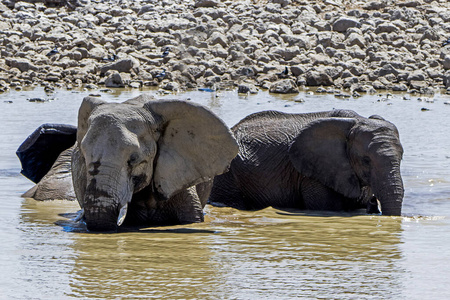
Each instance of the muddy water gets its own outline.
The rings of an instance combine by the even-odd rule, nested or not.
[[[187,98],[208,106],[231,126],[249,113],[269,109],[291,112],[304,112],[344,108],[350,108],[365,116],[378,114],[397,124],[405,151],[402,170],[405,185],[404,216],[395,218],[376,216],[336,214],[306,214],[302,212],[285,212],[272,209],[250,212],[206,206],[206,223],[183,226],[149,228],[140,231],[111,234],[89,234],[71,219],[79,208],[77,204],[60,201],[38,202],[21,198],[20,194],[32,186],[31,182],[19,174],[21,166],[14,152],[26,136],[44,122],[76,124],[76,113],[82,98],[90,92],[57,91],[54,102],[32,103],[25,100],[34,97],[47,97],[41,89],[0,94],[0,299],[124,298],[201,299],[331,299],[448,299],[450,295],[450,153],[449,122],[450,106],[444,104],[450,97],[436,94],[434,103],[421,102],[414,96],[407,96],[411,100],[403,100],[403,95],[395,95],[389,99],[384,96],[368,96],[358,99],[341,100],[329,95],[309,95],[305,93],[295,96],[275,97],[263,92],[256,96],[238,97],[233,91],[218,94],[195,92],[164,97]],[[125,90],[101,95],[110,101],[122,101],[140,93]]]

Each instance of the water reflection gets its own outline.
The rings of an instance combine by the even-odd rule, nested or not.
[[[72,215],[59,216],[62,212],[78,210],[77,204],[60,201],[51,202],[39,202],[24,200],[21,212],[22,247],[25,251],[20,260],[24,270],[29,271],[29,294],[41,285],[45,286],[45,293],[77,298],[167,298],[243,299],[266,298],[274,299],[299,298],[349,298],[362,297],[367,299],[394,298],[400,294],[405,271],[401,264],[403,257],[401,249],[402,218],[371,216],[348,216],[344,215],[316,216],[283,212],[270,208],[260,211],[250,212],[207,206],[206,223],[185,226],[157,227],[114,234],[92,234],[81,232],[66,232],[52,223],[58,221],[70,226],[70,221],[63,221]],[[40,278],[31,278],[32,274],[41,274]]]
[[[395,218],[361,216],[351,217],[322,217],[300,216],[290,217],[277,214],[272,209],[251,213],[245,218],[238,212],[229,211],[231,220],[239,216],[236,226],[231,230],[226,230],[220,235],[209,236],[215,254],[212,259],[218,266],[224,282],[223,297],[230,293],[244,299],[264,297],[295,298],[305,297],[316,298],[339,299],[367,296],[375,298],[389,298],[398,294],[402,271],[397,265],[402,256],[398,246],[401,234],[401,219]],[[226,213],[221,209],[221,216]]]

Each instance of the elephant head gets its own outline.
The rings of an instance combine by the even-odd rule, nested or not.
[[[202,106],[177,100],[156,100],[152,97],[143,95],[129,100],[123,103],[109,103],[90,97],[84,99],[79,110],[77,146],[72,157],[72,171],[74,187],[77,198],[83,210],[88,230],[115,230],[125,217],[128,205],[134,194],[145,189],[149,189],[152,199],[162,201],[167,200],[184,189],[210,179],[226,170],[230,162],[237,153],[237,145],[225,124],[211,112]]]
[[[317,181],[348,198],[354,199],[371,198],[373,194],[380,202],[383,215],[400,215],[404,191],[400,170],[400,164],[403,153],[403,149],[399,140],[399,134],[397,128],[391,123],[378,116],[373,116],[369,118],[325,118],[316,120],[303,128],[290,147],[290,158],[294,166],[301,174]]]

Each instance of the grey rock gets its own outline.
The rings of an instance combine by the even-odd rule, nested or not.
[[[408,90],[408,86],[407,88],[406,84],[401,83],[399,84],[394,84],[391,86],[391,90],[394,91],[399,91],[404,92]]]
[[[450,68],[450,56],[445,56],[444,60],[442,61],[442,65],[445,70],[449,70]]]
[[[355,32],[353,32],[347,37],[347,41],[346,42],[348,46],[352,46],[356,45],[360,47],[361,49],[365,48],[366,44],[366,42],[365,38],[361,35]]]
[[[308,86],[321,86],[319,85],[328,86],[333,85],[333,81],[331,77],[326,73],[322,71],[317,71],[309,70],[305,75],[306,82]]]
[[[299,93],[298,87],[297,85],[293,80],[289,79],[285,79],[276,82],[271,85],[269,89],[269,92],[273,93],[286,94],[295,93]]]
[[[427,83],[423,81],[410,81],[409,84],[410,88],[413,89],[420,90],[427,87]]]
[[[383,67],[378,70],[378,76],[385,76],[389,74],[392,74],[396,76],[400,73],[390,64],[385,64]]]
[[[196,0],[194,4],[194,6],[198,8],[203,7],[215,7],[219,5],[219,2],[215,0]]]
[[[375,33],[379,34],[380,33],[389,33],[396,32],[398,31],[398,27],[393,24],[389,23],[383,23],[378,25],[375,31]]]
[[[301,66],[293,66],[290,68],[292,73],[295,77],[297,77],[305,73],[307,71]]]
[[[248,93],[253,94],[257,94],[257,89],[254,85],[245,83],[246,84],[240,84],[238,87],[238,93],[242,94],[246,94]]]
[[[408,83],[411,83],[411,81],[422,81],[426,80],[426,78],[425,74],[421,71],[415,71],[408,74],[407,79]]]
[[[227,37],[223,34],[217,31],[216,31],[212,33],[208,40],[210,45],[214,45],[219,44],[223,47],[226,48],[228,47],[228,42]]]
[[[379,10],[386,7],[386,3],[379,1],[373,1],[363,6],[364,9],[369,10]]]
[[[284,34],[280,36],[282,38],[284,42],[288,44],[288,46],[296,46],[300,48],[300,49],[304,49],[308,50],[311,48],[311,44],[310,39],[308,36],[298,35],[292,35]]]
[[[128,84],[129,80],[129,78],[124,78],[123,74],[122,74],[115,72],[108,77],[105,82],[105,87],[117,88],[121,88],[126,86]]]
[[[169,82],[162,86],[163,89],[169,91],[176,92],[180,90],[180,87],[178,83],[176,82]]]
[[[139,62],[137,60],[133,59],[122,59],[118,61],[108,64],[104,66],[100,69],[100,73],[103,74],[111,70],[115,70],[119,72],[120,73],[129,73],[132,69],[137,67],[139,66]]]
[[[141,82],[135,81],[131,82],[128,84],[129,87],[134,88],[141,88],[142,85]]]
[[[6,65],[7,65],[12,68],[16,68],[20,70],[22,72],[26,72],[30,70],[35,70],[39,69],[28,60],[23,58],[7,58],[6,61]]]
[[[348,28],[355,27],[360,27],[361,25],[358,20],[351,18],[346,17],[342,17],[333,23],[333,30],[339,32],[346,32]]]

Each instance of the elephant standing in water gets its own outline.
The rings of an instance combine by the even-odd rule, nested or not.
[[[229,129],[218,117],[202,106],[178,100],[157,100],[148,96],[140,96],[121,103],[108,103],[97,98],[88,97],[84,99],[79,110],[75,147],[68,150],[72,152],[71,162],[73,187],[77,199],[84,213],[84,218],[89,230],[98,231],[116,230],[123,222],[130,225],[159,225],[203,222],[203,209],[208,198],[214,176],[224,172],[238,152],[238,147]],[[60,168],[61,164],[55,164],[54,168]],[[57,186],[59,178],[54,178]],[[49,173],[58,173],[51,169]],[[39,190],[39,184],[33,190]]]
[[[229,171],[215,178],[209,201],[213,204],[229,206],[240,209],[260,209],[270,206],[281,208],[294,208],[312,210],[348,211],[366,207],[369,212],[379,212],[377,202],[381,204],[382,215],[400,215],[404,193],[400,167],[403,152],[397,128],[391,123],[378,116],[365,118],[350,110],[334,110],[325,112],[298,114],[290,114],[273,111],[269,111],[253,114],[245,118],[231,129],[239,145],[239,152],[232,162]]]

